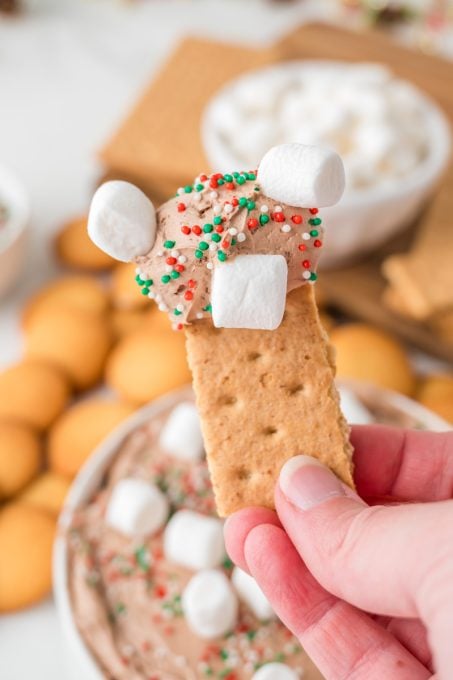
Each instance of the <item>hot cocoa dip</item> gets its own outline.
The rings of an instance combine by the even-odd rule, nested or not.
[[[307,680],[321,680],[322,676],[307,656],[296,639],[276,617],[265,621],[259,621],[248,605],[238,597],[238,616],[233,629],[216,638],[205,640],[190,629],[183,610],[183,591],[196,572],[166,559],[164,544],[165,526],[151,536],[127,536],[108,525],[107,512],[113,491],[120,481],[129,478],[144,480],[158,487],[169,500],[169,517],[186,508],[211,517],[215,516],[215,506],[205,459],[187,461],[170,455],[160,446],[161,431],[174,409],[170,409],[151,420],[128,436],[118,451],[97,494],[90,502],[75,513],[67,531],[68,555],[68,581],[74,617],[78,630],[105,678],[120,680],[195,680],[206,678],[229,680],[243,680],[253,678],[260,668],[270,663],[282,664],[285,672],[295,673],[292,677]],[[226,554],[216,569],[231,578],[233,567]],[[192,392],[181,393],[180,403],[192,403]]]

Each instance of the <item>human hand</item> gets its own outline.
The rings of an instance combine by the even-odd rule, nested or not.
[[[359,496],[346,487],[325,467],[305,456],[297,456],[286,463],[281,472],[275,495],[277,513],[261,508],[250,508],[237,512],[226,521],[225,532],[227,549],[232,560],[255,577],[280,618],[297,637],[328,680],[423,680],[434,677],[439,680],[452,680],[453,670],[453,433],[439,434],[408,431],[379,426],[353,427],[352,439],[355,449],[355,479]]]

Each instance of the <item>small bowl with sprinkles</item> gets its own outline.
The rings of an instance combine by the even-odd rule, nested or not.
[[[26,240],[30,214],[28,198],[25,189],[21,183],[11,171],[5,167],[0,165],[0,297],[9,291],[17,279],[23,266]]]

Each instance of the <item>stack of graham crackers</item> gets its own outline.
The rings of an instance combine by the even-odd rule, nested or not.
[[[185,39],[170,57],[160,74],[151,84],[130,115],[100,154],[106,170],[104,179],[121,178],[135,183],[158,203],[165,201],[178,187],[187,183],[203,168],[210,170],[201,143],[200,126],[203,111],[208,101],[223,84],[246,71],[279,61],[302,58],[321,58],[384,62],[399,76],[409,79],[433,97],[453,120],[453,91],[451,87],[451,64],[439,58],[423,55],[398,46],[378,32],[354,33],[323,24],[312,24],[300,27],[270,47],[255,49],[192,38]],[[381,326],[425,350],[453,362],[453,233],[449,229],[449,216],[453,211],[453,197],[449,192],[453,175],[453,165],[443,188],[421,224],[408,230],[406,239],[388,247],[368,260],[342,270],[323,274],[325,289],[333,304],[349,314]]]

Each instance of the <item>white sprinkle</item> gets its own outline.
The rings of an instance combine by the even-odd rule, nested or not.
[[[180,195],[184,193],[184,189],[183,187],[179,187],[177,190],[177,194]]]
[[[206,269],[212,270],[214,265],[212,264],[214,263],[208,262],[206,266],[208,268]]]
[[[194,193],[193,196],[192,195],[194,201],[196,202],[200,201],[202,197],[200,192],[196,193]]]
[[[211,242],[213,243],[210,243],[209,248],[210,251],[214,252],[218,250],[218,246],[215,242]]]
[[[196,315],[197,320],[198,319],[202,319],[203,317],[204,316],[202,312],[198,312]]]
[[[163,312],[168,312],[168,306],[164,303],[160,303],[158,309]]]
[[[176,331],[178,326],[178,324],[176,323],[172,323],[172,330]],[[166,612],[165,614],[168,619],[168,616],[169,612]]]
[[[178,259],[178,263],[183,264],[187,261],[187,257],[183,255],[181,255],[176,259]]]
[[[183,312],[184,310],[184,306],[183,304],[179,304],[176,306],[176,310],[180,312]]]
[[[246,234],[245,234],[242,232],[237,235],[237,240],[238,242],[242,242],[246,240]]]
[[[163,302],[162,301],[162,295],[160,294],[156,294],[155,299],[157,303]]]
[[[154,292],[150,291],[148,295],[148,298],[153,299],[155,299],[156,295]]]
[[[157,254],[158,257],[162,257],[164,255],[163,251],[158,251]]]
[[[267,213],[269,211],[269,207],[267,205],[263,205],[260,207],[260,211],[263,213]]]
[[[291,230],[291,226],[289,224],[285,224],[281,227],[281,231],[285,233],[289,233]]]
[[[140,267],[136,267],[135,269],[135,273],[138,275],[141,275],[141,271]]]
[[[276,213],[281,212],[283,212],[283,210],[281,206],[276,206],[274,209],[275,214]]]
[[[172,272],[173,271],[173,267],[170,265],[166,265],[165,267],[165,271],[168,273]]]
[[[311,237],[309,233],[308,232],[304,232],[302,235],[302,238],[305,240],[310,240]]]
[[[307,280],[311,278],[310,277],[311,275],[309,271],[304,271],[302,275],[303,278]]]
[[[218,198],[218,192],[214,191],[211,191],[209,195],[211,199],[215,199]]]
[[[220,213],[222,210],[222,208],[220,204],[217,204],[213,206],[213,212],[216,214],[220,214]]]
[[[178,258],[180,254],[181,253],[177,250],[173,250],[172,252],[171,250],[171,256],[175,258]]]
[[[224,208],[224,212],[229,213],[233,212],[233,206],[230,204],[225,204]]]
[[[232,227],[228,229],[228,233],[233,236],[237,235],[238,232],[236,228]]]

